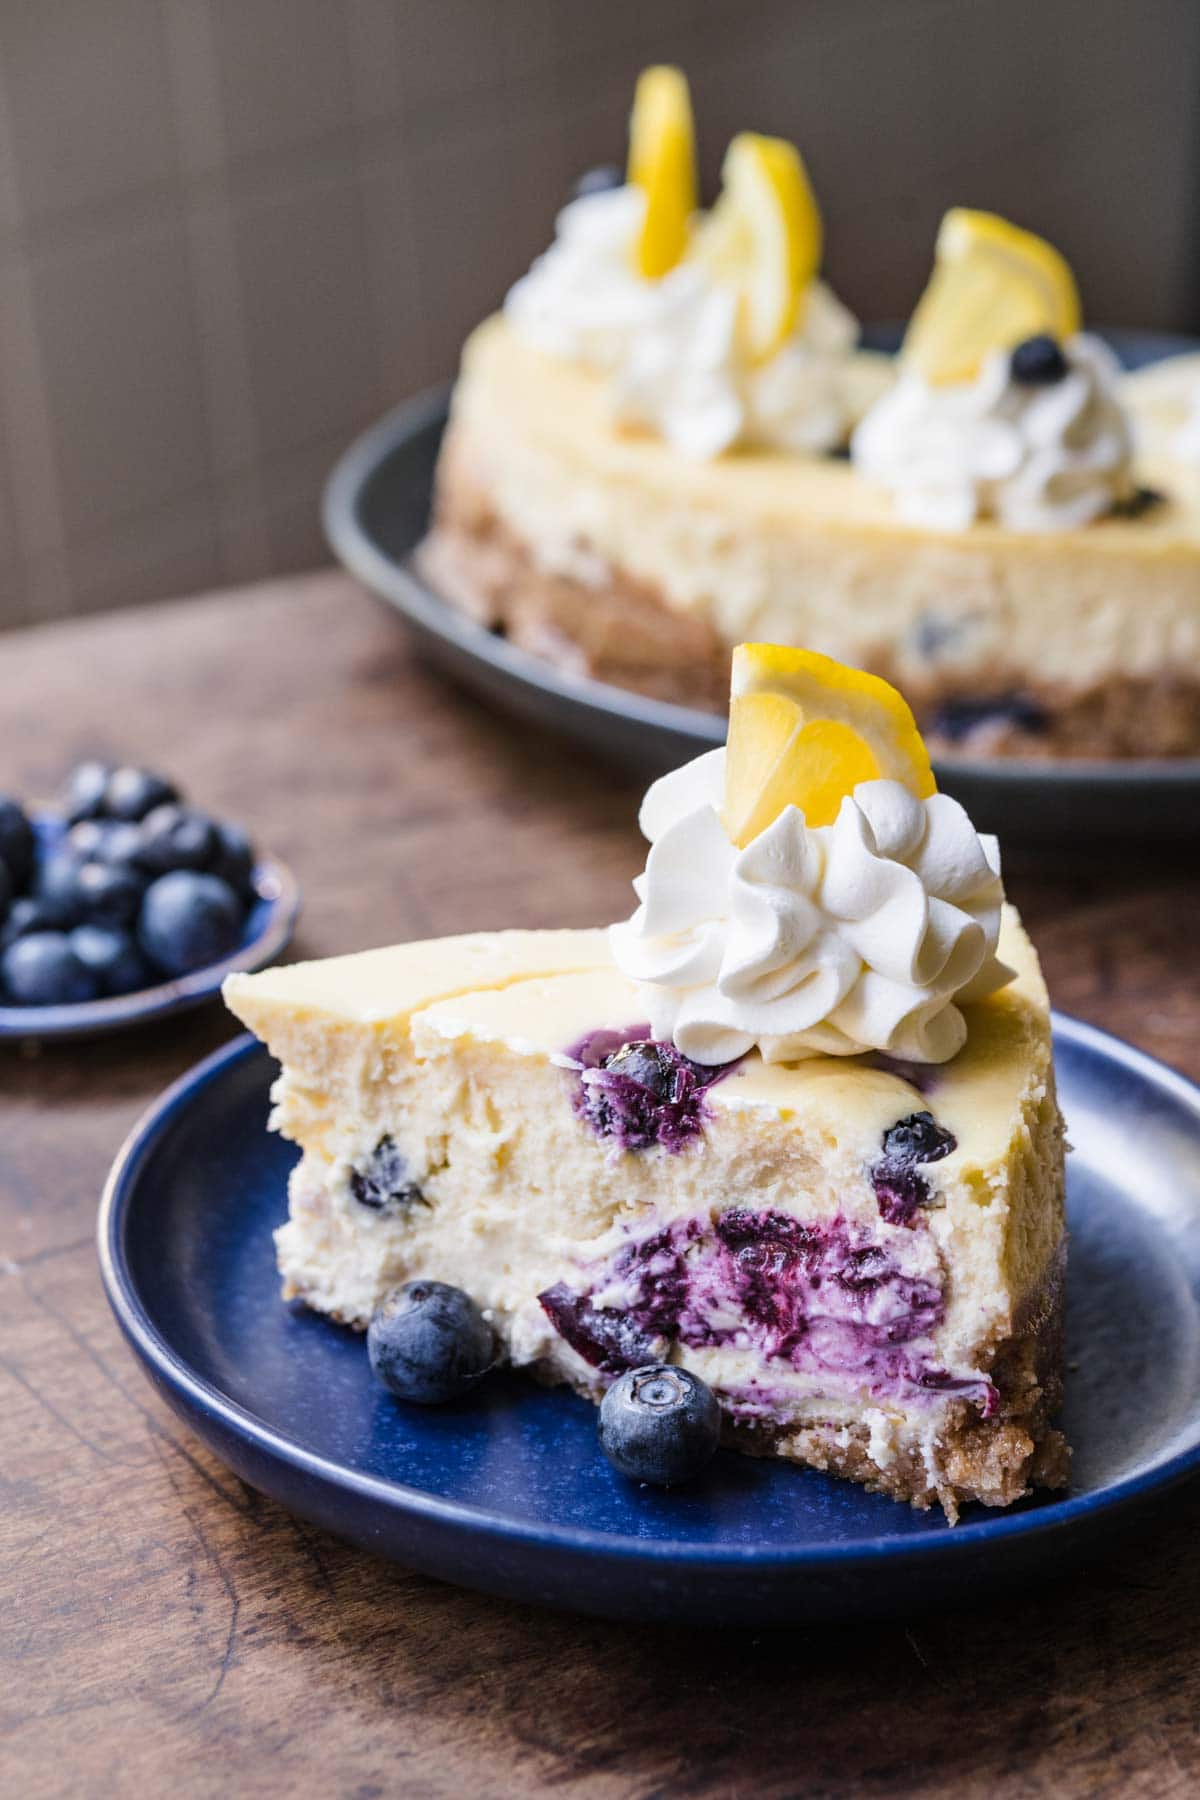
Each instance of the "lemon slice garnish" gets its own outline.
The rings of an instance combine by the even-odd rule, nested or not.
[[[908,704],[889,683],[812,651],[761,644],[746,644],[734,650],[723,816],[731,840],[742,848],[776,820],[787,805],[796,805],[812,828],[834,822],[844,798],[861,782],[887,777],[901,782],[921,800],[937,791],[928,755]]]
[[[692,253],[718,280],[738,288],[740,299],[740,322],[748,353],[756,362],[770,358],[795,327],[802,300],[819,266],[822,246],[822,219],[802,160],[793,145],[783,140],[744,132],[732,139],[722,167],[722,195],[697,232]]]
[[[1077,287],[1067,262],[1048,242],[992,213],[956,208],[946,212],[938,232],[934,272],[912,316],[901,352],[902,362],[936,385],[972,381],[991,350],[1011,348],[1028,337],[1046,333],[1063,340],[1080,330],[1081,312]]]
[[[635,249],[635,263],[641,276],[658,280],[679,262],[687,246],[691,218],[697,206],[694,132],[688,85],[682,71],[669,65],[647,68],[638,78],[630,126],[628,181],[643,191],[646,201],[644,217]]]

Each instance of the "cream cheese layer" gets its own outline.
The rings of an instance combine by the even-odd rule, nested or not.
[[[529,348],[502,320],[491,320],[468,341],[452,414],[456,466],[469,473],[473,490],[527,551],[536,569],[601,589],[614,573],[648,586],[671,610],[705,619],[729,645],[748,640],[802,644],[857,666],[878,668],[885,649],[887,674],[913,696],[952,680],[989,694],[1036,678],[1071,693],[1112,677],[1151,677],[1200,662],[1200,468],[1179,462],[1135,467],[1135,477],[1164,497],[1137,518],[1109,517],[1075,530],[1017,533],[984,518],[962,532],[929,531],[898,519],[889,493],[844,461],[751,450],[709,462],[688,461],[654,438],[621,433],[614,426],[603,379],[592,371]],[[852,368],[870,402],[891,380],[889,359],[855,357]]]

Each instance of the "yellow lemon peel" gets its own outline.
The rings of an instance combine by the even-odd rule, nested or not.
[[[946,213],[939,230],[932,276],[912,315],[901,352],[901,362],[937,386],[974,380],[989,352],[1010,348],[1029,337],[1045,333],[1061,340],[1076,334],[1081,324],[1081,308],[1075,280],[1065,259],[1047,241],[989,212],[955,208]]]
[[[773,823],[788,805],[795,805],[813,828],[833,823],[845,797],[861,782],[887,777],[901,782],[918,798],[928,798],[937,788],[925,746],[908,704],[891,684],[812,651],[752,643],[735,649],[723,812],[730,839],[742,848]]]
[[[688,84],[681,70],[668,66],[654,66],[643,71],[636,86],[629,136],[628,180],[645,195],[645,210],[635,249],[637,272],[649,279],[659,279],[679,263],[687,247],[692,219],[697,203],[694,130]]]
[[[702,263],[716,279],[737,288],[739,296],[739,324],[750,358],[761,362],[773,355],[796,327],[804,297],[820,266],[823,232],[820,212],[802,160],[794,146],[784,140],[743,132],[732,140],[723,163],[721,196],[696,233],[689,256]]]

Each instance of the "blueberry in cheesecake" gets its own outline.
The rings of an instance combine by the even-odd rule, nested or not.
[[[608,930],[501,932],[386,948],[227,980],[227,1003],[281,1061],[272,1124],[302,1149],[277,1247],[284,1294],[360,1330],[404,1283],[447,1283],[481,1312],[502,1359],[605,1404],[608,1454],[665,1481],[703,1459],[703,1389],[715,1399],[724,1442],[843,1475],[918,1506],[1002,1505],[1067,1477],[1068,1451],[1052,1420],[1061,1396],[1064,1144],[1054,1085],[1047,997],[1034,952],[1003,892],[997,848],[936,785],[909,708],[887,684],[807,652],[746,645],[735,655],[729,743],[652,785],[640,816],[650,846],[633,916]]]

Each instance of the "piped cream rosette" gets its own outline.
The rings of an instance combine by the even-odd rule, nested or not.
[[[651,845],[644,873],[634,883],[641,904],[631,919],[612,928],[613,951],[621,969],[640,985],[654,1033],[700,1063],[726,1062],[757,1048],[767,1062],[878,1051],[906,1060],[943,1063],[961,1049],[967,1030],[960,1003],[984,997],[1012,977],[996,956],[1003,897],[997,841],[976,832],[962,806],[936,790],[923,744],[905,702],[888,684],[811,653],[768,646],[743,646],[736,652],[729,749],[710,752],[651,786],[642,805],[641,826]]]

